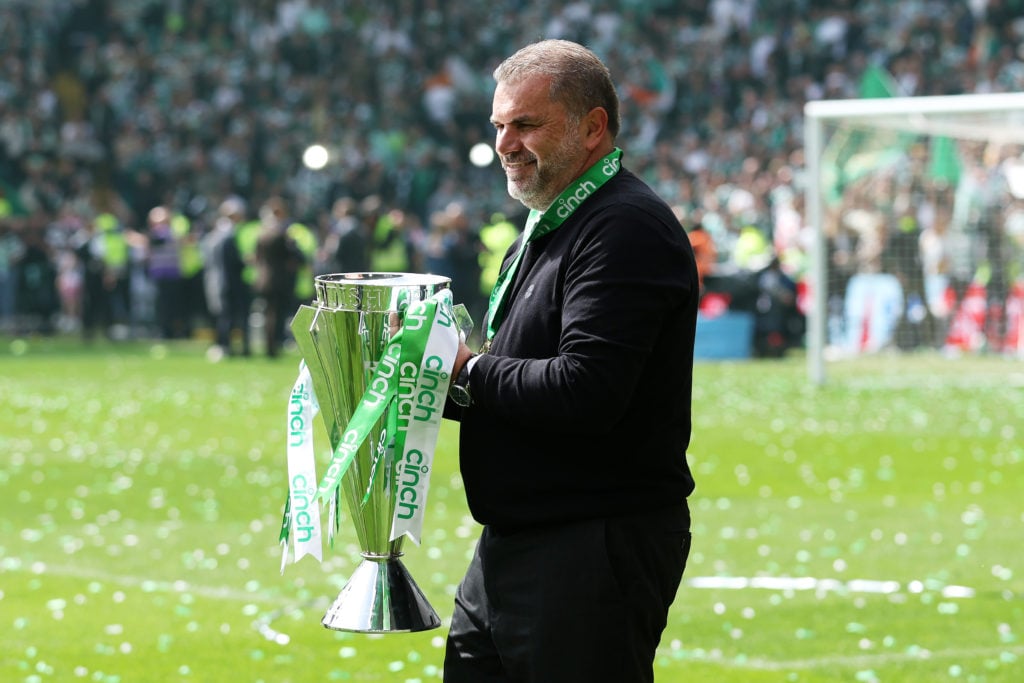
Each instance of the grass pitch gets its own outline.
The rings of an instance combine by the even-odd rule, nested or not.
[[[778,362],[702,363],[696,369],[691,463],[699,486],[691,500],[695,536],[692,556],[655,664],[658,682],[1016,682],[1024,680],[1024,488],[1024,362],[995,358],[946,360],[935,356],[873,357],[831,366],[825,387],[810,387],[801,358]],[[284,415],[299,356],[208,361],[201,346],[142,343],[81,345],[71,341],[0,341],[0,681],[196,682],[439,681],[445,628],[426,633],[372,636],[327,631],[318,622],[357,561],[354,533],[345,528],[321,565],[308,558],[279,574],[278,528],[286,489]],[[422,547],[408,546],[405,562],[444,621],[479,530],[467,512],[456,464],[456,426],[445,422],[437,455]],[[318,421],[318,449],[325,466],[327,442]]]

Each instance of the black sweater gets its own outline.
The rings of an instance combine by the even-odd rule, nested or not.
[[[505,316],[488,353],[481,356],[473,369],[471,387],[474,404],[461,413],[460,462],[470,510],[478,522],[512,529],[594,517],[627,515],[682,503],[695,486],[685,457],[691,430],[690,408],[698,287],[694,258],[687,236],[669,207],[634,175],[624,169],[585,201],[561,227],[529,244],[515,278]],[[506,264],[519,248],[518,239],[506,255]]]

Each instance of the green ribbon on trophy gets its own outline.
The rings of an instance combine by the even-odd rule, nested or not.
[[[586,199],[617,174],[621,167],[622,150],[616,147],[612,152],[596,162],[564,190],[544,212],[530,210],[519,249],[507,268],[500,272],[490,294],[485,329],[486,334],[485,351],[489,345],[504,317],[510,293],[510,288],[527,246],[537,239],[554,231],[562,225]]]
[[[341,481],[363,443],[377,422],[388,411],[388,448],[377,448],[377,458],[392,457],[392,463],[374,462],[373,478],[383,471],[394,472],[391,493],[397,497],[391,531],[391,541],[406,535],[419,545],[434,453],[446,396],[460,336],[453,308],[451,290],[445,289],[406,307],[402,327],[395,333],[375,368],[371,379],[334,451],[330,462],[315,492],[315,497],[329,504],[329,529],[337,528],[339,511],[336,502]],[[286,553],[289,536],[296,539],[296,562],[305,554],[313,554],[297,543],[300,535],[295,512],[312,490],[290,487],[289,499],[282,522],[281,538]],[[308,472],[302,463],[309,463],[305,450],[289,447],[289,476],[294,465],[295,471]],[[310,401],[315,401],[305,368],[300,366],[300,376],[292,393],[302,395],[303,387],[309,386]],[[319,527],[319,514],[314,505],[311,514]],[[294,408],[290,402],[289,423],[291,429]],[[304,477],[297,482],[304,485],[310,480]]]

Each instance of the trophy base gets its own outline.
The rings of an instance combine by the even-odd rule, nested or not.
[[[439,627],[442,622],[398,557],[367,557],[359,564],[323,618],[321,623],[328,629],[361,633],[391,633],[424,631]]]

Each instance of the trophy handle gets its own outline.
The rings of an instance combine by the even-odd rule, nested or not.
[[[460,337],[463,342],[467,341],[473,331],[474,323],[465,305],[460,303],[453,306],[453,310],[456,323],[460,331]]]

